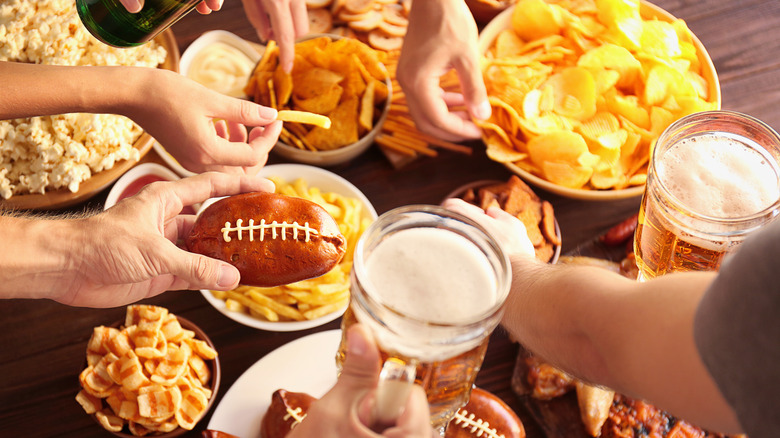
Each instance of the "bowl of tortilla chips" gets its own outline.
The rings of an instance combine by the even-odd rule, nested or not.
[[[283,71],[278,59],[279,47],[271,40],[253,72],[245,89],[247,96],[254,102],[281,110],[301,111],[325,116],[330,119],[330,127],[294,122],[285,122],[279,140],[273,150],[280,155],[293,161],[320,166],[332,166],[352,160],[369,148],[388,114],[392,89],[388,72],[383,63],[384,53],[375,50],[358,40],[331,35],[310,35],[296,41],[294,66],[290,74]]]

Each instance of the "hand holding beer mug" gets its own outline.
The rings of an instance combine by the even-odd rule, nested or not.
[[[381,351],[384,363],[377,392],[377,406],[387,405],[374,416],[390,423],[396,418],[406,398],[407,382],[415,381],[425,389],[431,411],[431,425],[442,434],[457,410],[468,402],[472,387],[485,355],[489,335],[500,321],[511,281],[509,262],[499,245],[484,229],[466,217],[437,206],[406,206],[385,213],[366,231],[356,245],[352,273],[351,303],[342,321],[343,334],[358,320],[372,331]],[[337,357],[339,366],[345,355],[345,340],[343,336]]]
[[[725,256],[734,250],[749,234],[774,220],[780,211],[780,137],[771,127],[750,116],[730,111],[709,111],[687,116],[670,125],[658,139],[651,157],[646,188],[640,209],[638,226],[635,235],[634,248],[641,281],[675,271],[718,270]]]

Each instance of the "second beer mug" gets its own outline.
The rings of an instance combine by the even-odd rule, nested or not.
[[[356,320],[367,326],[374,335],[385,361],[384,374],[404,375],[403,366],[411,369],[411,374],[425,390],[431,410],[431,425],[442,433],[457,410],[468,402],[471,389],[486,352],[488,337],[500,321],[511,280],[508,258],[489,234],[469,219],[437,206],[408,206],[393,210],[381,216],[362,236],[355,249],[352,277],[351,303],[342,321],[343,334]],[[336,360],[340,365],[345,353],[345,343],[343,338]]]
[[[712,111],[694,114],[683,118],[668,127],[658,139],[652,154],[645,193],[641,204],[634,246],[639,272],[639,279],[644,280],[676,271],[717,270],[726,255],[732,251],[751,233],[775,219],[780,211],[780,138],[774,130],[759,120],[743,114],[727,111]]]

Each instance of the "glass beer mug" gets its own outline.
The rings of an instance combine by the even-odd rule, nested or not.
[[[508,259],[496,241],[481,227],[467,218],[440,207],[419,205],[399,208],[386,213],[367,229],[356,245],[352,273],[351,301],[342,321],[342,340],[337,357],[339,368],[345,354],[345,336],[347,329],[357,321],[371,330],[379,346],[384,363],[378,394],[397,380],[413,380],[425,389],[431,411],[431,425],[442,434],[458,409],[467,403],[472,387],[485,355],[489,335],[500,321],[511,281],[511,273]],[[406,397],[395,396],[396,400],[403,406]]]
[[[687,116],[670,125],[659,137],[652,153],[645,192],[640,208],[638,226],[635,234],[634,249],[639,270],[639,281],[677,271],[718,270],[724,258],[735,249],[748,235],[776,218],[780,209],[780,137],[771,127],[748,115],[727,111],[708,111]]]

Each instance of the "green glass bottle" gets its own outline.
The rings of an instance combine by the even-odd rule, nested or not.
[[[196,7],[201,0],[145,0],[143,8],[138,13],[131,13],[117,0],[76,0],[77,9],[82,22],[92,35],[106,44],[117,47],[131,47],[141,45],[152,39],[189,12]]]

